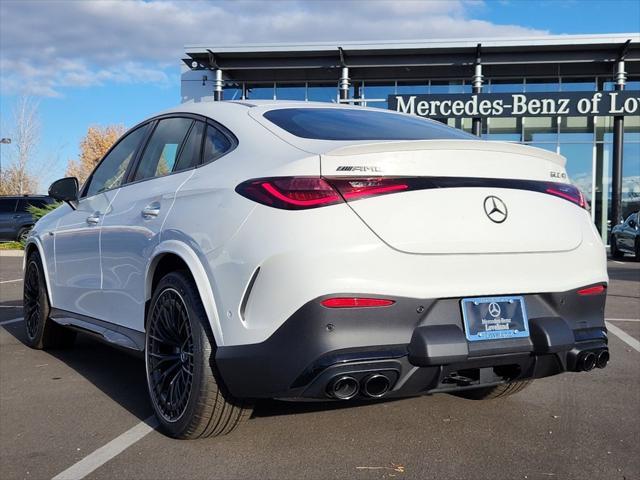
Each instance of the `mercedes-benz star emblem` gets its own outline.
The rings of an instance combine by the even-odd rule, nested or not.
[[[505,221],[507,217],[508,213],[507,207],[503,201],[499,198],[495,196],[487,196],[484,201],[484,209],[486,214],[490,220],[496,223],[501,223]]]
[[[492,317],[496,318],[500,316],[501,312],[501,309],[498,303],[493,302],[489,304],[488,311]]]

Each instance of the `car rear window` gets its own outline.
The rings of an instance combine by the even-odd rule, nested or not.
[[[0,213],[10,213],[15,211],[16,203],[16,199],[0,199]]]
[[[415,116],[394,114],[382,111],[330,108],[286,108],[273,110],[264,113],[265,118],[293,135],[304,138],[324,140],[350,141],[363,140],[421,140],[444,139],[474,139],[474,136],[447,126]]]

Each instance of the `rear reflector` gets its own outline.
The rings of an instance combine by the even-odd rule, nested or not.
[[[393,305],[395,301],[387,299],[368,298],[350,297],[335,297],[333,298],[325,299],[320,303],[324,306],[330,308],[351,308],[374,307],[385,307]]]
[[[579,289],[577,293],[582,296],[597,295],[604,293],[606,289],[606,286],[602,285],[596,285],[598,286],[588,287],[580,290]]]

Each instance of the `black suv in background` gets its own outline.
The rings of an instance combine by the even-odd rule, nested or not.
[[[0,196],[0,241],[18,241],[25,239],[35,222],[33,217],[26,208],[30,205],[40,208],[55,202],[52,198],[47,196],[28,195],[22,196]]]

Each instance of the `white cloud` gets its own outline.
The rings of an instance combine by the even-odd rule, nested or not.
[[[482,2],[475,0],[419,1],[378,0],[308,1],[221,1],[213,3],[177,1],[154,2],[138,1],[22,1],[4,0],[0,5],[0,76],[2,92],[9,93],[21,91],[48,96],[58,95],[67,87],[82,87],[112,83],[168,83],[170,69],[176,69],[185,44],[192,43],[218,45],[264,42],[290,42],[481,37],[539,35],[548,33],[515,25],[498,25],[472,18],[473,9],[482,8]]]

